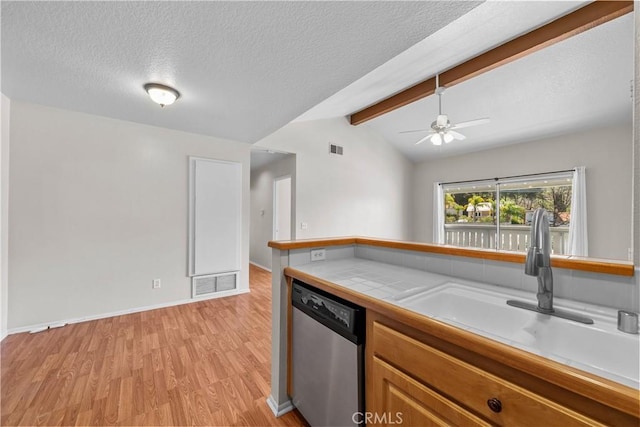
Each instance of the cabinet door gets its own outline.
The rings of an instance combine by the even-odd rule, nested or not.
[[[419,341],[397,330],[373,321],[372,338],[369,342],[369,347],[373,352],[374,356],[400,367],[420,384],[427,384],[431,390],[436,390],[442,396],[448,396],[458,404],[496,425],[510,426],[519,425],[568,427],[569,426],[587,426],[602,425],[594,420],[561,405],[549,399],[492,374],[440,350]],[[498,400],[499,410],[494,410],[488,402]]]
[[[374,355],[370,372],[371,376],[371,388],[373,392],[367,408],[367,425],[386,425],[419,426],[486,426],[490,425],[424,385],[391,366]]]

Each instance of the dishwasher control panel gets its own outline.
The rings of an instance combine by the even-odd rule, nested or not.
[[[340,298],[329,294],[320,290],[298,281],[294,279],[291,300],[293,306],[305,312],[317,320],[349,339],[345,334],[357,336],[364,325],[363,319],[364,314],[364,309]]]

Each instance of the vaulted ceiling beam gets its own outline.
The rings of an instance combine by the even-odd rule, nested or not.
[[[633,1],[616,1],[598,0],[532,31],[503,44],[454,67],[440,74],[440,86],[449,87],[464,81],[564,40],[633,11]],[[351,115],[350,120],[351,125],[357,125],[397,109],[431,95],[435,93],[435,77],[426,80]]]

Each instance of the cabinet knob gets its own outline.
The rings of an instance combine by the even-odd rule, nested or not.
[[[500,413],[502,409],[502,405],[499,399],[495,398],[490,398],[487,402],[487,404],[492,411],[496,413]]]

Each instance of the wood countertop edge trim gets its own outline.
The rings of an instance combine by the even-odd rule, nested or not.
[[[489,260],[524,264],[525,254],[511,252],[465,248],[442,245],[360,237],[343,237],[339,238],[314,239],[290,241],[268,241],[268,246],[275,249],[288,250],[333,246],[354,245],[356,244],[422,252]],[[598,273],[632,277],[634,273],[634,265],[630,263],[580,258],[574,258],[570,256],[551,256],[552,267]]]
[[[274,249],[285,250],[300,249],[317,247],[349,245],[355,244],[357,239],[356,237],[343,237],[339,238],[309,239],[302,240],[284,241],[269,241],[267,246]]]
[[[285,275],[302,281],[390,318],[455,345],[469,349],[473,347],[473,352],[502,364],[521,371],[575,393],[599,402],[633,416],[638,417],[640,391],[595,375],[490,339],[390,304],[381,300],[367,296],[358,292],[335,284],[291,267],[287,267],[283,270]]]

